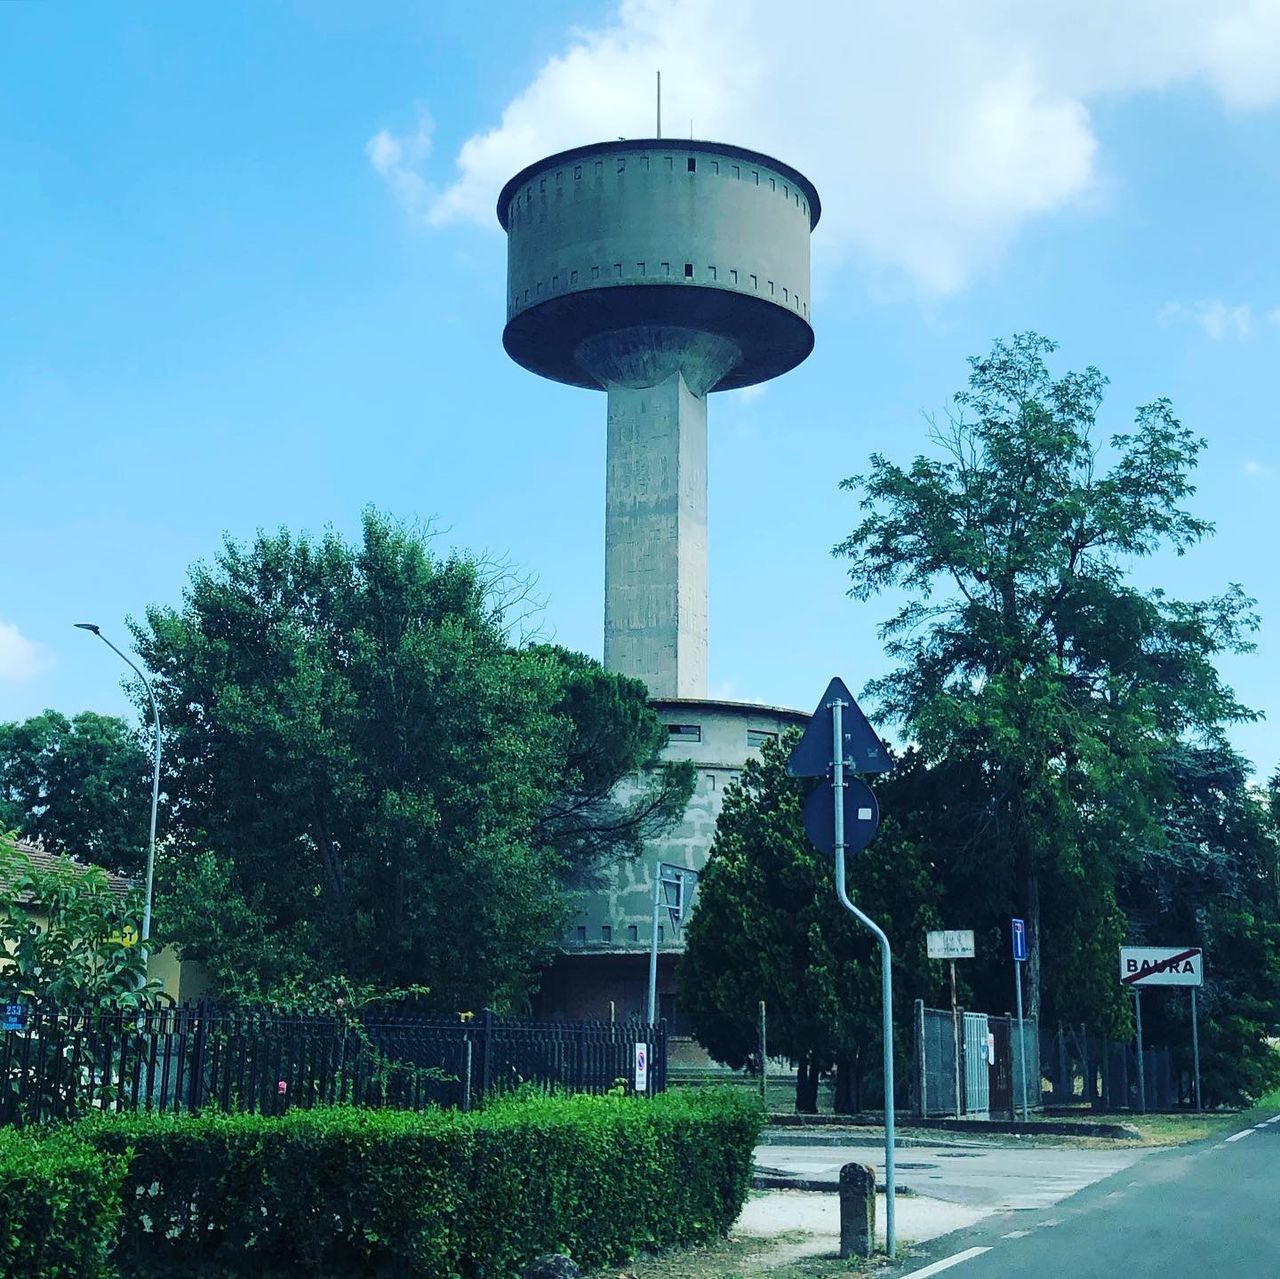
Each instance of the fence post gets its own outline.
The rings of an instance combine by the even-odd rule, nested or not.
[[[465,1033],[464,1046],[464,1066],[463,1073],[462,1110],[467,1113],[471,1108],[473,1061],[473,1047],[471,1034],[469,1029]]]
[[[197,1007],[197,1020],[192,1052],[192,1059],[190,1069],[188,1107],[192,1113],[198,1113],[203,1103],[204,1064],[206,1035],[207,1001],[202,998]]]
[[[760,1081],[760,1096],[762,1107],[767,1113],[767,1039],[766,1002],[761,999],[758,1010],[759,1015],[758,1030],[758,1054]]]
[[[927,1072],[924,1021],[924,999],[917,998],[914,1002],[913,1029],[916,1071],[916,1101],[915,1112],[917,1117],[922,1118],[928,1115],[927,1090]]]
[[[481,1070],[481,1082],[480,1093],[482,1101],[488,1098],[491,1088],[492,1079],[493,1035],[493,1014],[491,1009],[484,1008],[482,1015]]]
[[[1010,1083],[1010,1102],[1009,1119],[1011,1123],[1017,1121],[1018,1115],[1018,1083],[1015,1071],[1014,1058],[1013,1030],[1015,1023],[1015,1019],[1011,1013],[1006,1013],[1005,1017],[1007,1028],[1008,1076]]]
[[[653,1086],[653,1092],[665,1092],[667,1083],[668,1031],[667,1021],[664,1019],[659,1023],[658,1038],[657,1070],[654,1075]]]

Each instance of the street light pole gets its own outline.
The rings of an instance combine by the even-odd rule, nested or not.
[[[151,684],[137,664],[102,633],[98,625],[90,623],[76,623],[76,627],[93,633],[118,655],[140,678],[149,697],[153,716],[154,734],[154,754],[149,836],[146,866],[145,893],[140,942],[142,958],[145,966],[148,956],[148,945],[151,929],[157,816],[161,757],[161,728],[158,707]]]

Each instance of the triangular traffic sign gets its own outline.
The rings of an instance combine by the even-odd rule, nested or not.
[[[837,698],[843,703],[842,722],[845,765],[860,773],[882,773],[890,770],[893,765],[886,748],[842,680],[838,677],[832,679],[788,761],[788,771],[794,776],[824,776],[831,770],[833,751],[831,705]]]

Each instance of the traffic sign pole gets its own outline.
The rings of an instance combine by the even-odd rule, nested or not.
[[[843,701],[837,696],[830,704],[833,731],[832,776],[834,803],[835,864],[837,896],[842,905],[873,933],[879,942],[882,965],[882,1014],[885,1138],[886,1230],[886,1253],[891,1260],[895,1255],[896,1241],[895,1208],[895,1136],[891,950],[889,940],[881,928],[852,902],[847,893],[844,805],[844,776]]]
[[[1025,1037],[1025,1024],[1023,1012],[1021,966],[1028,956],[1028,940],[1025,920],[1014,918],[1011,922],[1011,935],[1012,955],[1014,963],[1015,993],[1019,1033],[1019,1058],[1021,1070],[1021,1107],[1024,1124],[1028,1118]]]
[[[1019,1032],[1019,1055],[1021,1071],[1021,1107],[1023,1123],[1027,1123],[1028,1115],[1025,1040],[1025,1025],[1023,1011],[1021,968],[1022,961],[1014,960],[1016,1004]]]
[[[649,1025],[653,1026],[656,1021],[657,992],[658,935],[660,913],[661,875],[661,862],[657,862],[654,869],[654,893],[649,964],[647,1011]]]
[[[1198,1033],[1197,987],[1191,986],[1191,1011],[1193,1050],[1195,1097],[1195,1106],[1198,1113],[1202,1110],[1199,1046]]]

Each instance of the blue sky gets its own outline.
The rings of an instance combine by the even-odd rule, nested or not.
[[[538,381],[503,355],[504,243],[491,210],[501,180],[548,149],[648,130],[652,68],[664,67],[664,119],[786,158],[814,178],[825,202],[815,241],[815,354],[760,394],[716,395],[711,404],[711,687],[717,695],[809,707],[835,672],[855,687],[884,668],[876,627],[889,605],[848,601],[831,547],[855,522],[854,500],[836,487],[877,448],[904,459],[928,447],[924,413],[941,410],[992,338],[1032,327],[1059,340],[1061,368],[1096,363],[1112,378],[1103,431],[1124,429],[1136,404],[1163,394],[1209,440],[1194,506],[1219,532],[1183,559],[1143,564],[1140,578],[1193,598],[1240,580],[1260,601],[1259,652],[1224,663],[1241,697],[1270,718],[1237,731],[1236,742],[1267,772],[1280,763],[1277,368],[1280,351],[1280,4],[970,4],[958,29],[954,6],[861,4],[638,0],[618,4],[300,3],[191,6],[9,3],[0,7],[0,719],[44,709],[124,711],[115,658],[70,625],[93,619],[123,642],[125,617],[180,597],[189,564],[264,526],[354,531],[365,505],[437,526],[441,542],[509,557],[539,577],[545,634],[596,655],[602,640],[604,397]]]

